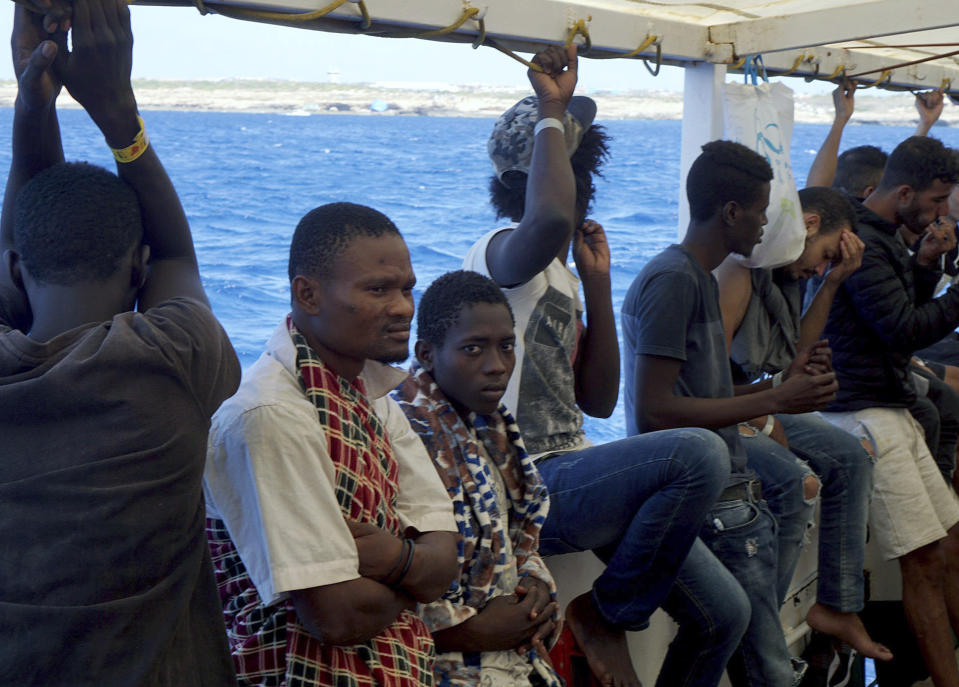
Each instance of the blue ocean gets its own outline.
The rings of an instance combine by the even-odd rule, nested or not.
[[[150,136],[177,188],[192,225],[204,282],[215,311],[230,335],[245,368],[258,357],[264,343],[288,309],[287,251],[292,232],[299,218],[314,206],[344,199],[372,206],[390,216],[405,235],[418,281],[416,296],[439,274],[459,268],[462,256],[480,235],[499,224],[488,206],[486,188],[491,170],[485,150],[493,119],[331,115],[299,116],[155,111],[143,113]],[[605,226],[612,250],[614,307],[617,313],[629,284],[649,258],[676,240],[679,190],[680,121],[604,121],[612,140],[612,155],[600,180],[592,217]],[[84,159],[113,168],[112,158],[97,130],[82,111],[67,110],[60,113],[67,159]],[[802,183],[828,126],[796,124],[792,145],[792,161],[797,182]],[[862,124],[846,128],[842,148],[871,143],[889,151],[913,129]],[[621,402],[610,420],[587,420],[587,432],[597,443],[623,437],[625,424]],[[959,130],[939,127],[933,132],[949,146],[959,146]],[[0,140],[9,141],[12,109],[0,111]],[[8,143],[0,151],[0,170],[9,167]]]

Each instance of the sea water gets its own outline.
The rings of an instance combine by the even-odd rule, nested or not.
[[[212,306],[229,334],[245,369],[258,357],[264,343],[289,308],[287,265],[289,239],[300,216],[319,204],[344,200],[370,205],[391,217],[406,238],[417,279],[416,298],[437,275],[459,268],[463,254],[483,233],[499,225],[488,204],[486,188],[491,171],[485,147],[493,119],[339,115],[287,116],[282,115],[190,112],[143,112],[151,139],[175,184],[192,226],[202,275]],[[677,239],[679,189],[680,121],[603,121],[611,139],[611,156],[597,187],[592,217],[606,227],[612,254],[613,306],[617,316],[628,286],[649,258]],[[85,159],[112,168],[112,159],[100,135],[83,112],[68,109],[60,113],[67,159]],[[828,126],[797,124],[792,143],[792,161],[797,182],[802,184]],[[910,128],[866,125],[847,127],[842,148],[871,143],[888,151],[913,132]],[[622,401],[610,419],[587,419],[587,432],[597,443],[625,436]],[[0,110],[0,140],[9,141],[13,110]],[[933,132],[949,146],[959,146],[958,130],[939,127]],[[0,170],[9,167],[9,143],[0,145]]]

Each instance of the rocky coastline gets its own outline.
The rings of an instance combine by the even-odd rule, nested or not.
[[[134,83],[141,110],[154,110],[269,113],[307,116],[317,114],[345,114],[379,116],[406,115],[456,117],[494,117],[526,93],[516,89],[489,87],[428,86],[381,84],[344,84],[259,80],[180,81],[139,80]],[[636,91],[632,92],[586,91],[596,100],[603,119],[677,120],[682,118],[683,93],[671,91]],[[912,97],[908,93],[880,96],[862,93],[857,95],[853,124],[914,125],[917,119]],[[833,114],[831,96],[796,94],[795,121],[807,123],[831,123]],[[0,106],[12,107],[17,86],[11,81],[0,81]],[[942,125],[959,126],[959,108],[949,103],[940,121]],[[78,107],[65,92],[60,99],[59,107]]]

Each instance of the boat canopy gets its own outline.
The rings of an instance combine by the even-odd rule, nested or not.
[[[310,29],[391,37],[411,37],[491,46],[506,51],[531,53],[545,45],[577,41],[582,57],[599,59],[618,58],[642,60],[654,72],[660,63],[686,67],[704,64],[723,65],[728,72],[752,68],[747,58],[760,57],[767,74],[836,81],[846,76],[866,85],[896,90],[942,90],[959,99],[959,3],[955,0],[724,0],[696,3],[673,0],[581,0],[574,2],[553,0],[293,0],[145,0],[144,4],[195,5],[201,12]]]

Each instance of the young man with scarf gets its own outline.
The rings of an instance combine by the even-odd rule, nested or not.
[[[562,685],[545,658],[547,640],[559,630],[552,577],[537,553],[540,530],[550,504],[547,489],[526,450],[511,414],[500,402],[515,365],[514,317],[505,296],[492,280],[470,270],[443,274],[424,292],[418,312],[416,354],[408,379],[393,393],[426,447],[454,503],[461,539],[458,550],[460,574],[440,600],[422,607],[420,612],[434,636],[438,653],[435,671],[437,684],[501,687],[527,684]]]
[[[415,280],[406,246],[395,225],[378,211],[348,203],[334,203],[314,209],[301,220],[292,239],[289,267],[293,309],[275,331],[263,355],[244,376],[240,389],[216,414],[211,431],[205,478],[209,537],[239,684],[347,687],[432,685],[433,642],[423,622],[413,612],[417,603],[433,602],[447,589],[456,572],[455,524],[451,503],[422,444],[396,403],[386,395],[407,375],[387,364],[407,359]]]

